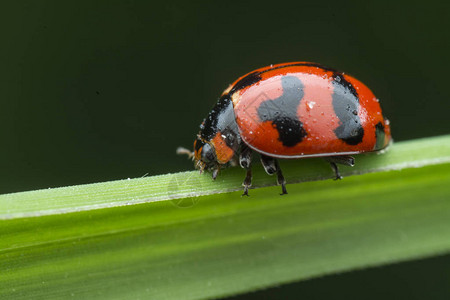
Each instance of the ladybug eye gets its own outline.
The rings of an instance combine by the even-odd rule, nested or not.
[[[206,163],[208,163],[216,161],[216,156],[214,148],[209,145],[210,144],[205,144],[203,147],[201,154],[202,160],[203,161]]]

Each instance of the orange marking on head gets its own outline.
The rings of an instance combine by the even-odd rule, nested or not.
[[[197,161],[201,160],[201,156],[202,148],[201,146],[197,151],[196,146],[196,142],[197,144],[198,140],[195,140],[194,143],[194,155],[195,161]]]
[[[214,147],[216,154],[217,160],[220,164],[224,164],[228,162],[232,158],[234,154],[234,150],[229,147],[228,146],[225,141],[224,138],[220,132],[218,132],[215,137],[211,140],[211,143]]]

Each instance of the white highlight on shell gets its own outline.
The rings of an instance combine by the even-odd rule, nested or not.
[[[312,101],[308,101],[307,104],[307,106],[310,108],[308,109],[312,109],[316,103],[317,102]]]

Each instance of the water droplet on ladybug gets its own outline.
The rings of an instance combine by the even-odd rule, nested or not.
[[[316,103],[317,102],[311,101],[307,101],[307,109],[308,111],[313,108]]]

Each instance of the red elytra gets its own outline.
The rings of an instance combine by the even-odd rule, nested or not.
[[[382,149],[387,145],[390,139],[390,129],[382,114],[381,108],[378,100],[368,87],[358,80],[348,75],[341,74],[337,75],[335,71],[323,67],[308,65],[301,63],[288,63],[259,69],[242,77],[259,72],[261,79],[256,83],[234,92],[231,96],[234,106],[235,114],[241,138],[251,148],[261,153],[280,158],[296,158],[322,156],[341,154],[353,154]],[[303,128],[308,135],[295,145],[285,146],[280,138],[280,134],[272,122],[262,121],[258,113],[261,104],[267,100],[280,98],[290,87],[283,89],[281,79],[286,76],[292,76],[298,79],[303,88],[303,94],[295,112],[296,117],[302,122]],[[349,138],[353,137],[351,130],[355,130],[355,136],[359,135],[353,143],[338,137],[335,131],[344,122],[337,115],[334,106],[343,106],[345,120],[352,124],[343,124],[349,128]],[[383,126],[385,135],[384,142],[377,144],[377,128]],[[353,96],[351,92],[342,85],[344,81],[355,89],[357,97]],[[286,107],[285,103],[274,104],[272,108],[282,110]],[[336,82],[336,76],[340,76],[340,82]],[[347,105],[355,104],[347,111]],[[232,86],[243,79],[239,78]],[[363,130],[358,131],[359,125]],[[339,101],[343,98],[348,101]],[[294,83],[293,88],[298,88]]]
[[[311,62],[294,62],[274,65],[255,70],[239,78],[225,90],[218,102],[202,124],[201,129],[195,142],[193,155],[198,168],[212,170],[213,178],[217,176],[220,167],[234,161],[239,154],[239,164],[248,171],[244,183],[244,194],[248,196],[248,189],[251,184],[251,156],[252,150],[260,154],[262,163],[268,175],[277,173],[278,183],[282,185],[283,194],[287,193],[284,178],[276,158],[301,158],[322,156],[330,162],[337,179],[341,178],[336,163],[354,165],[354,158],[348,155],[384,149],[390,142],[391,138],[389,122],[383,117],[379,101],[366,85],[353,77],[329,68]]]

